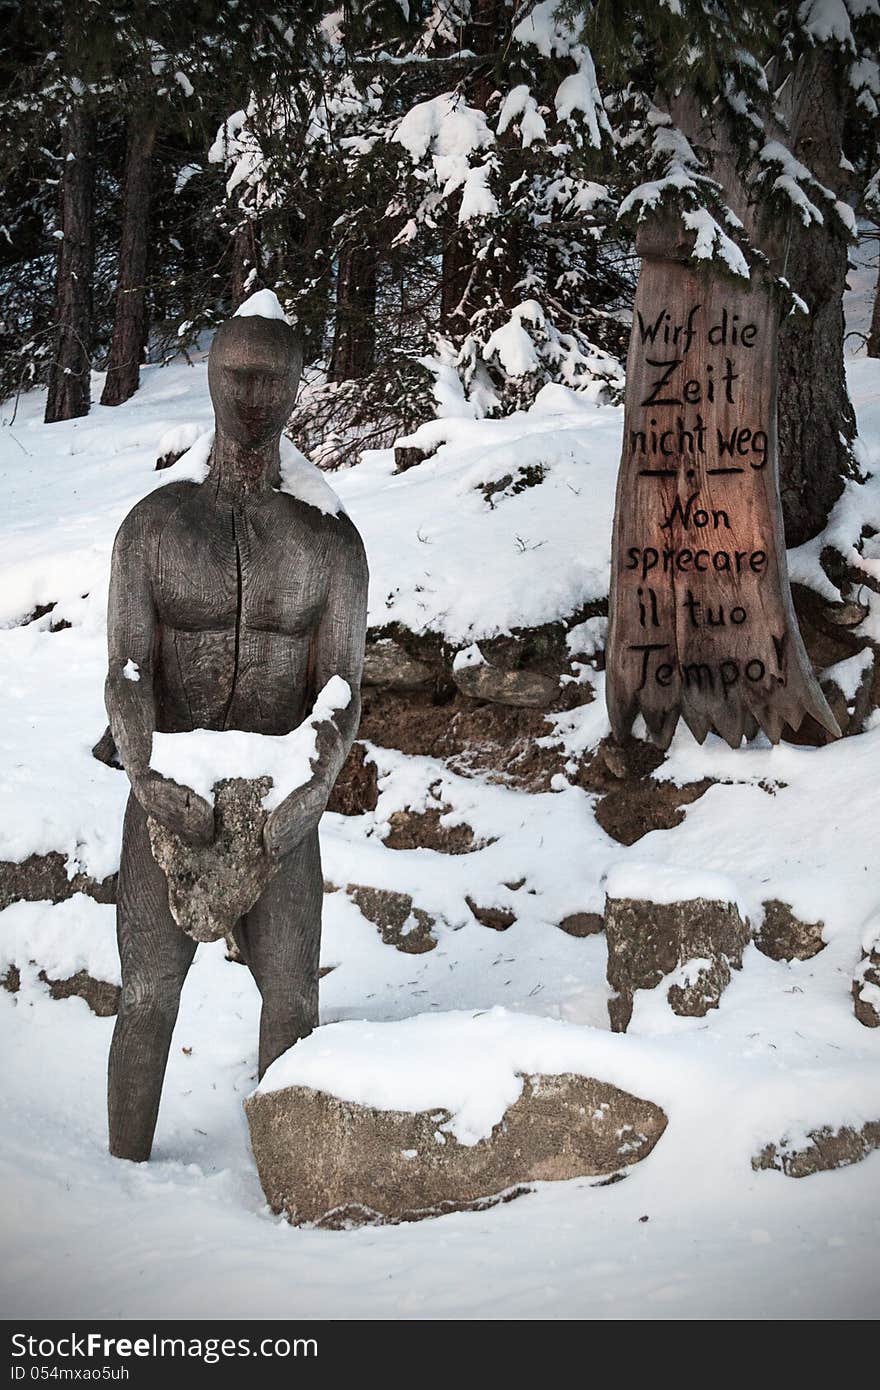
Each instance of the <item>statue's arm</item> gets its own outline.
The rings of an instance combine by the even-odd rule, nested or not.
[[[270,856],[279,857],[293,849],[318,823],[357,732],[361,709],[360,688],[363,665],[367,614],[368,568],[362,540],[347,516],[337,521],[342,536],[331,561],[332,569],[327,600],[313,642],[313,685],[317,695],[335,674],[345,679],[352,693],[348,705],[317,725],[317,755],[312,762],[311,781],[295,791],[270,814],[263,836]]]
[[[113,738],[135,795],[145,810],[184,839],[199,843],[212,839],[214,827],[213,809],[199,795],[149,769],[153,733],[156,727],[155,672],[158,629],[151,579],[151,561],[156,551],[161,518],[155,518],[143,504],[128,515],[117,534],[112,553],[108,609],[108,670],[105,685],[105,702]]]
[[[134,512],[127,517],[116,536],[112,555],[108,610],[108,671],[105,686],[105,702],[114,739],[120,758],[134,787],[148,773],[156,715],[154,685],[154,668],[157,626],[149,572],[149,534],[143,520]]]

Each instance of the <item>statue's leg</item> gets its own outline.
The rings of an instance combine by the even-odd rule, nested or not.
[[[110,1051],[108,1074],[108,1109],[110,1152],[117,1157],[146,1162],[150,1155],[172,1032],[177,1015],[181,988],[197,946],[177,925],[169,911],[165,876],[151,854],[145,812],[131,794],[125,816],[117,905],[117,936],[122,969],[121,999]]]
[[[287,856],[237,930],[244,947],[244,955],[262,996],[259,1054],[259,1074],[261,1078],[269,1065],[295,1042],[310,1033],[318,1022],[318,983],[323,885],[317,830]]]

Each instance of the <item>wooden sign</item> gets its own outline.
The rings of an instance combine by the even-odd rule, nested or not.
[[[776,421],[776,359],[777,309],[769,289],[754,277],[740,286],[686,259],[690,247],[675,247],[679,260],[640,243],[642,259],[628,359],[624,436],[615,510],[606,698],[613,732],[623,739],[640,712],[654,741],[667,747],[681,716],[700,743],[712,729],[734,747],[761,728],[776,743],[786,725],[796,730],[808,713],[836,737],[840,732],[815,678],[798,629],[788,581],[777,476]]]

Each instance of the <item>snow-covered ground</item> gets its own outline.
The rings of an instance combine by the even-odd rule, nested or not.
[[[438,761],[375,747],[381,790],[376,811],[357,817],[327,816],[321,830],[325,878],[404,891],[436,920],[437,949],[418,956],[395,951],[343,891],[326,894],[321,1021],[350,1020],[328,1045],[335,1084],[383,1104],[394,1095],[392,1034],[378,1026],[418,1015],[421,1056],[440,1059],[406,1081],[410,1098],[486,1116],[528,1058],[567,1058],[664,1106],[670,1126],[652,1154],[618,1184],[551,1183],[508,1205],[404,1226],[328,1232],[292,1228],[267,1212],[253,1165],[241,1101],[256,1086],[257,994],[247,970],[225,961],[222,943],[200,947],[183,995],[151,1164],[121,1164],[106,1155],[105,1070],[112,1020],[95,1018],[81,999],[53,1000],[37,972],[61,979],[81,968],[115,981],[114,910],[79,896],[62,905],[15,904],[0,915],[0,976],[13,961],[23,972],[18,994],[0,993],[0,1021],[7,1094],[0,1185],[6,1239],[2,1291],[5,1316],[182,1317],[871,1317],[880,1306],[880,1152],[853,1167],[796,1181],[749,1165],[762,1145],[824,1126],[880,1119],[880,1034],[854,1021],[850,991],[865,923],[880,905],[875,804],[880,771],[880,726],[821,750],[759,742],[735,752],[712,738],[701,749],[683,729],[655,776],[682,783],[716,778],[675,829],[651,832],[629,850],[607,836],[593,816],[595,797],[559,777],[555,790],[537,795],[455,773]],[[188,441],[211,423],[204,363],[146,369],[141,390],[128,405],[67,424],[43,426],[41,396],[24,397],[13,424],[0,428],[0,664],[0,860],[57,850],[98,879],[116,868],[126,779],[89,753],[103,727],[104,613],[110,547],[117,523],[136,499],[163,480],[152,468],[169,429]],[[571,615],[606,594],[621,412],[548,387],[532,410],[497,423],[445,418],[426,429],[444,442],[432,459],[399,476],[386,452],[332,479],[365,539],[371,567],[370,621],[439,632],[453,651],[513,627]],[[626,866],[689,890],[695,869],[723,875],[755,921],[766,899],[783,898],[804,920],[825,922],[826,948],[809,962],[774,963],[751,946],[718,1011],[701,1020],[676,1019],[655,994],[639,997],[628,1035],[608,1032],[604,937],[571,938],[557,926],[568,913],[602,910],[605,875]],[[880,364],[861,360],[850,367],[868,483],[848,488],[831,522],[839,544],[853,544],[865,519],[880,528]],[[386,847],[381,838],[393,811],[441,805],[449,823],[466,822],[484,847],[456,856]],[[601,673],[586,669],[597,699],[547,723],[575,756],[607,733]],[[516,922],[501,934],[475,920],[466,900],[511,911]],[[791,557],[799,579],[821,584],[815,545]],[[25,616],[52,602],[52,612],[22,627]]]

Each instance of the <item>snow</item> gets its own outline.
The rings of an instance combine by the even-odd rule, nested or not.
[[[246,317],[257,316],[289,323],[288,319],[274,291],[267,289],[263,289],[253,294],[243,302],[235,312],[234,317]]]
[[[821,749],[756,741],[735,752],[713,737],[701,747],[682,729],[652,779],[677,785],[710,781],[676,825],[624,846],[606,834],[594,815],[598,798],[561,772],[550,791],[532,794],[484,775],[465,776],[438,759],[368,745],[379,783],[375,811],[323,817],[320,843],[325,880],[320,1029],[266,1078],[266,1085],[302,1069],[380,1100],[449,1109],[452,1130],[469,1140],[492,1124],[527,1070],[571,1065],[662,1105],[670,1123],[652,1155],[615,1184],[551,1183],[491,1211],[343,1233],[290,1228],[265,1209],[240,1102],[255,1089],[259,995],[247,970],[226,961],[222,944],[200,947],[182,996],[151,1164],[121,1164],[106,1154],[105,1075],[112,1020],[94,1017],[81,999],[53,1000],[38,973],[117,980],[112,908],[78,895],[63,904],[17,903],[0,914],[0,969],[20,967],[20,992],[0,991],[0,1036],[6,1081],[0,1187],[7,1252],[1,1283],[7,1317],[481,1318],[867,1318],[877,1314],[880,1158],[799,1181],[751,1168],[751,1156],[767,1142],[798,1143],[812,1128],[880,1119],[880,1034],[853,1018],[850,987],[878,918],[875,794],[880,780],[880,725]],[[46,427],[41,392],[22,396],[14,424],[0,427],[0,664],[0,859],[60,851],[69,869],[102,878],[116,869],[128,778],[90,756],[104,725],[105,617],[110,545],[123,515],[166,477],[153,468],[166,432],[187,429],[191,458],[174,467],[205,476],[211,418],[204,353],[191,362],[147,368],[131,402]],[[547,717],[545,742],[589,755],[608,731],[601,666],[614,488],[623,412],[556,385],[543,388],[531,410],[490,421],[459,410],[414,432],[432,457],[398,476],[391,451],[367,451],[359,465],[334,476],[341,498],[365,540],[371,570],[370,623],[433,633],[460,656],[515,627],[565,621],[575,674],[595,692],[591,703]],[[572,938],[557,926],[571,912],[602,912],[605,890],[621,883],[649,894],[718,891],[759,923],[764,901],[780,898],[803,920],[824,923],[825,948],[809,962],[773,962],[750,945],[718,1008],[701,1020],[674,1017],[662,989],[638,993],[628,1034],[609,1033],[604,937]],[[880,365],[862,357],[849,365],[865,483],[848,482],[824,534],[790,554],[799,582],[830,587],[818,560],[826,543],[880,576],[865,528],[880,530]],[[435,920],[436,949],[415,957],[388,947],[345,890],[350,883],[404,891]],[[437,809],[444,825],[469,824],[478,848],[467,854],[392,849],[382,841],[397,810]],[[482,487],[540,464],[543,481],[488,502]],[[509,909],[516,921],[502,934],[479,924],[467,902]],[[880,636],[880,595],[862,592],[869,611],[863,630]]]
[[[459,650],[456,654],[453,661],[453,670],[458,671],[485,664],[485,658],[478,644],[474,643],[467,647]]]
[[[334,516],[344,513],[344,506],[319,469],[313,465],[291,441],[283,435],[280,442],[280,491],[314,507],[324,514]],[[157,487],[187,480],[199,484],[207,478],[214,438],[213,429],[200,434],[176,463],[161,471]],[[163,446],[168,438],[181,438],[181,433],[172,431],[162,436]]]
[[[116,947],[115,908],[109,904],[99,904],[89,897],[79,893],[60,903],[18,901],[5,908],[0,914],[0,979],[11,965],[16,965],[28,981],[35,985],[39,966],[52,981],[64,981],[83,970],[95,979],[117,985],[121,983],[119,959]]]
[[[310,780],[313,759],[317,756],[318,727],[351,702],[351,688],[342,677],[334,674],[319,694],[309,717],[288,734],[276,736],[233,730],[217,731],[202,729],[178,733],[153,733],[150,768],[183,786],[190,788],[213,805],[215,784],[222,779],[270,777],[273,785],[261,801],[267,812],[275,809],[287,796]]]
[[[503,134],[514,121],[519,127],[523,148],[528,148],[536,141],[546,139],[546,123],[528,86],[523,84],[512,89],[505,98],[499,113],[496,129],[498,134]]]
[[[728,876],[700,868],[696,869],[656,862],[644,862],[631,858],[625,862],[615,865],[605,877],[605,892],[609,898],[642,900],[656,904],[670,904],[701,899],[711,902],[737,905],[740,894],[736,881]]]
[[[714,217],[705,209],[697,209],[690,211],[684,211],[681,216],[685,226],[696,234],[692,257],[697,260],[711,259],[717,257],[723,261],[731,273],[746,279],[750,278],[748,263],[739,247],[724,231]]]

